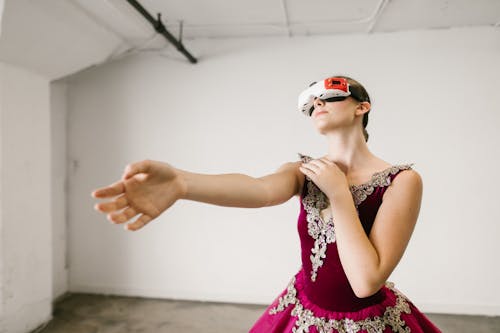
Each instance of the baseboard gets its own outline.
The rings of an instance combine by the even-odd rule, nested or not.
[[[187,301],[210,302],[231,304],[250,305],[268,306],[273,299],[269,299],[269,304],[266,304],[256,300],[251,300],[251,295],[238,295],[235,301],[235,295],[228,295],[217,294],[200,296],[188,291],[176,290],[176,294],[181,296],[174,297],[165,290],[154,290],[146,288],[136,288],[109,286],[72,285],[70,291],[76,293],[85,293],[107,295],[150,298],[183,301]],[[472,315],[495,316],[500,316],[500,305],[468,304],[419,303],[414,304],[424,313],[446,314],[455,315]],[[238,301],[238,298],[243,299],[249,299],[249,301]]]

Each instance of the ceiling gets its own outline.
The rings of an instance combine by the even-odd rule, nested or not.
[[[200,38],[238,38],[268,36],[281,36],[285,37],[357,33],[371,33],[473,26],[494,26],[500,28],[500,0],[321,0],[191,0],[175,1],[153,0],[138,0],[155,18],[157,13],[162,13],[162,21],[168,30],[177,38],[181,38],[189,51],[189,40]],[[169,43],[156,33],[151,25],[125,0],[5,0],[0,41],[0,60],[31,69],[51,79],[61,78],[87,67],[105,62],[131,51],[165,47]]]

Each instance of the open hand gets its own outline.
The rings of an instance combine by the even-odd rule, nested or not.
[[[118,224],[124,223],[138,215],[140,215],[137,220],[124,226],[125,229],[134,231],[141,228],[155,218],[181,198],[185,190],[185,186],[176,169],[166,163],[149,160],[142,161],[130,164],[126,167],[121,180],[102,188],[97,189],[91,193],[94,198],[109,198],[116,197],[111,201],[96,204],[94,208],[103,213],[107,213],[107,219],[112,222]]]

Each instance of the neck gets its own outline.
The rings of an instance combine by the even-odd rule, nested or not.
[[[325,157],[336,163],[345,174],[350,173],[355,173],[359,170],[365,170],[376,158],[369,150],[367,144],[361,131],[354,131],[338,131],[327,133],[326,135],[328,146],[328,153]]]

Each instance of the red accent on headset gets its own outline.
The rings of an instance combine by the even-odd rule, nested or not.
[[[347,93],[349,91],[348,87],[348,83],[346,79],[342,78],[332,77],[333,78],[328,78],[324,80],[324,83],[325,89],[334,89],[341,90]]]

